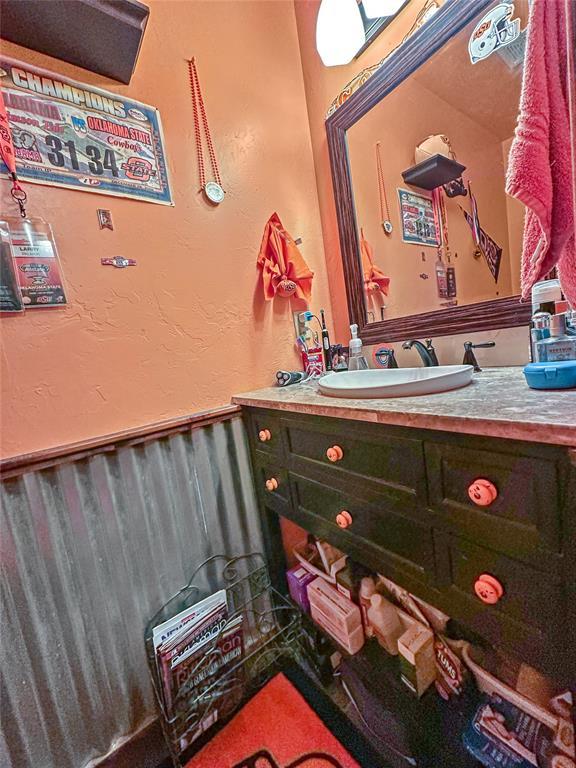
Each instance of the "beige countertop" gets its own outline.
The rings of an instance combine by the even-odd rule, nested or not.
[[[521,368],[502,368],[486,369],[475,375],[471,384],[458,390],[424,396],[378,399],[353,399],[328,397],[320,394],[316,387],[298,384],[284,388],[272,387],[233,396],[232,402],[239,405],[406,426],[555,444],[576,447],[576,390],[533,390],[527,386]]]

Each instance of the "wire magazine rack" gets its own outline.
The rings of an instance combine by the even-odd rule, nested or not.
[[[179,768],[205,743],[256,690],[264,685],[286,661],[301,661],[301,618],[299,610],[272,586],[264,557],[259,551],[234,557],[216,555],[209,558],[194,571],[188,583],[167,601],[147,624],[145,631],[146,654],[163,731],[174,765]],[[225,625],[202,649],[191,676],[194,681],[205,679],[207,684],[184,682],[177,692],[170,711],[178,713],[172,716],[165,710],[162,679],[158,668],[153,642],[153,628],[220,589],[226,589],[228,613]],[[224,667],[222,673],[216,672],[222,664],[222,637],[230,626],[236,623],[242,614],[243,652],[240,657]]]

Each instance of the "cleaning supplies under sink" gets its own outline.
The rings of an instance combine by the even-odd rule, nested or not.
[[[355,371],[368,369],[368,363],[362,351],[362,341],[358,336],[358,325],[353,323],[350,327],[352,337],[349,343],[349,350],[348,371]]]

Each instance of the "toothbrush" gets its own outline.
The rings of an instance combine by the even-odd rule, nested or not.
[[[330,357],[330,343],[329,334],[326,326],[324,312],[322,308],[320,311],[321,319],[321,323],[322,345],[324,354],[324,358],[325,366],[326,371],[332,371],[332,365]]]

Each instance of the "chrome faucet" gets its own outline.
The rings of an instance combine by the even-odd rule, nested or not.
[[[406,341],[402,344],[403,349],[409,350],[413,347],[416,348],[420,356],[425,367],[439,366],[439,362],[436,353],[432,344],[432,339],[425,339],[426,346],[419,341],[414,339]]]

